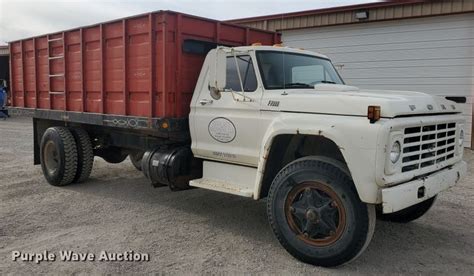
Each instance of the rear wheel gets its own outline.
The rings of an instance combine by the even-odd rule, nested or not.
[[[75,177],[73,182],[80,182],[84,181],[89,178],[92,170],[94,159],[92,144],[90,138],[88,134],[84,129],[80,128],[70,129],[73,135],[76,143],[78,155],[78,164]]]
[[[321,266],[337,266],[348,262],[358,257],[368,245],[374,232],[376,215],[374,206],[361,202],[350,177],[340,169],[335,166],[310,157],[306,157],[294,161],[281,170],[272,183],[267,202],[267,214],[274,233],[284,248],[293,256],[304,262]]]
[[[436,196],[417,204],[404,209],[397,212],[386,214],[379,213],[378,217],[383,220],[400,223],[407,223],[417,219],[421,217],[428,212],[433,205],[436,199]]]
[[[43,173],[46,179],[51,185],[58,186],[64,186],[72,183],[75,178],[78,160],[78,156],[75,139],[70,131],[64,127],[51,127],[46,130],[41,140],[40,151],[41,164]]]

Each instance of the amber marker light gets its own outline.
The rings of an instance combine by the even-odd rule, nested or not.
[[[164,129],[168,129],[169,128],[169,124],[167,122],[163,122],[161,125],[162,128]]]
[[[372,124],[379,120],[380,120],[381,114],[381,110],[380,106],[368,106],[368,112],[367,116],[368,118]]]

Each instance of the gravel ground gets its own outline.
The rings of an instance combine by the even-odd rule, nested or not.
[[[404,225],[378,221],[374,237],[366,252],[356,261],[348,265],[333,269],[326,269],[304,264],[291,257],[276,241],[266,221],[265,202],[199,189],[173,193],[167,188],[152,188],[140,172],[136,171],[128,160],[118,165],[108,164],[100,158],[96,158],[91,178],[88,182],[61,188],[50,186],[44,179],[39,166],[33,166],[32,135],[32,124],[30,118],[12,118],[6,121],[0,121],[0,274],[89,273],[149,273],[158,272],[186,274],[205,273],[326,274],[435,274],[474,275],[474,203],[473,176],[474,156],[471,151],[465,151],[465,158],[469,163],[469,175],[459,184],[450,190],[441,194],[433,209],[418,221]],[[44,249],[57,254],[62,250],[98,253],[103,250],[117,253],[131,250],[150,254],[150,262],[43,262],[39,264],[28,262],[11,261],[13,250],[40,254]]]

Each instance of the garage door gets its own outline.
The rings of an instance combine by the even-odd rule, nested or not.
[[[286,45],[320,52],[330,57],[336,65],[347,84],[370,89],[388,89],[421,91],[435,95],[458,97],[466,97],[467,103],[463,105],[464,114],[468,123],[466,147],[470,147],[472,118],[472,106],[474,91],[474,14],[442,16],[337,26],[283,31],[283,40]]]

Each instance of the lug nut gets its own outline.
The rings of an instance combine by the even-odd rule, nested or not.
[[[337,206],[337,202],[336,201],[332,201],[331,203],[331,207],[336,208]]]

